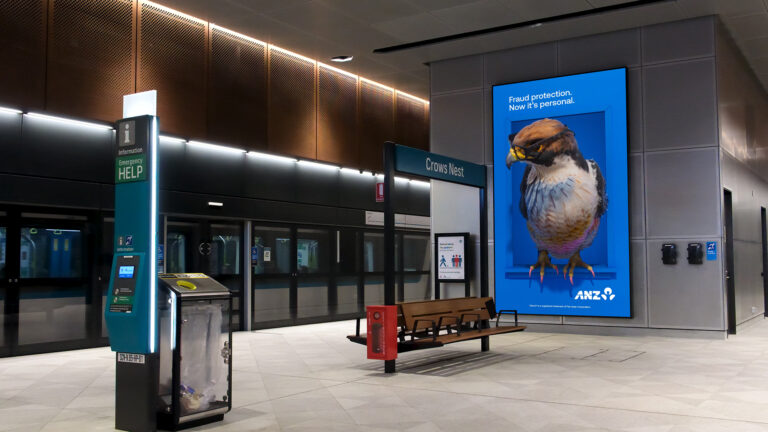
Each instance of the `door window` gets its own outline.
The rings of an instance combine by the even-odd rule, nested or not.
[[[254,275],[267,274],[285,274],[290,273],[291,247],[291,235],[290,228],[268,227],[254,227],[253,233],[252,254],[252,269]]]
[[[166,273],[186,273],[187,264],[186,259],[187,236],[183,233],[173,232],[167,232],[167,242],[165,254],[166,254]]]
[[[0,279],[6,279],[6,267],[7,231],[6,227],[0,227]]]
[[[329,234],[327,230],[304,229],[297,229],[297,272],[300,274],[306,274],[327,273],[329,270]]]
[[[81,278],[83,273],[82,250],[82,235],[81,230],[46,228],[21,228],[20,256],[20,278]]]

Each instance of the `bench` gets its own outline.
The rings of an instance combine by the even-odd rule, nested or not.
[[[517,311],[511,310],[496,311],[495,304],[491,297],[476,298],[475,297],[398,303],[398,353],[421,349],[439,347],[452,343],[476,339],[484,339],[483,350],[487,347],[487,338],[491,335],[523,331],[526,327],[518,325]],[[349,341],[365,345],[367,341],[366,334],[360,334],[360,317],[356,324],[356,334],[348,336]],[[499,326],[499,320],[502,315],[514,315],[514,325]],[[489,322],[495,318],[496,327],[491,327]]]

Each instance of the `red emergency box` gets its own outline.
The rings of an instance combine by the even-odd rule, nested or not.
[[[367,355],[368,359],[383,360],[393,360],[397,358],[397,306],[367,306]]]

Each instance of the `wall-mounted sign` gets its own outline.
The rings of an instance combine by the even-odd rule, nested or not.
[[[435,234],[435,265],[438,281],[443,282],[466,282],[468,279],[467,271],[468,261],[467,250],[468,252],[469,233],[454,233],[450,234]]]
[[[271,262],[271,248],[267,247],[265,247],[263,251],[263,261],[266,262]]]
[[[706,243],[706,258],[710,261],[717,260],[717,242],[713,241]]]
[[[384,183],[382,182],[377,182],[376,185],[376,202],[384,202]]]
[[[486,187],[486,169],[484,165],[480,165],[400,145],[395,145],[395,171],[456,183],[478,187]]]
[[[499,309],[513,309],[524,314],[618,317],[631,317],[630,252],[628,218],[628,174],[626,69],[617,69],[496,86],[493,90],[493,110],[495,269],[496,304]]]

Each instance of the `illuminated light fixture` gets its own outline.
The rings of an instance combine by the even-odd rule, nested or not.
[[[151,164],[150,197],[151,202],[150,213],[150,256],[149,260],[150,280],[150,290],[149,294],[150,302],[149,312],[150,320],[149,333],[150,349],[150,353],[156,352],[156,318],[157,310],[156,306],[157,288],[157,233],[158,211],[157,207],[158,189],[158,177],[157,154],[159,132],[157,116],[152,116],[150,151]]]
[[[270,50],[274,50],[297,58],[311,63],[316,65],[317,61],[313,59],[296,53],[270,44],[269,47]]]
[[[224,204],[221,202],[210,201],[209,203],[208,201],[208,206],[213,207],[223,207]]]
[[[341,169],[338,166],[320,163],[315,162],[306,160],[301,160],[297,162],[300,163],[298,164],[305,166],[328,170],[337,170]]]
[[[399,90],[396,90],[397,94],[423,103],[428,105],[430,102],[426,100],[407,93],[403,92]]]
[[[172,142],[172,143],[183,144],[187,142],[187,140],[182,138],[167,136],[162,135],[159,137],[161,141]]]
[[[422,181],[416,180],[411,180],[411,184],[429,188],[431,187],[431,183],[429,182]]]
[[[363,77],[359,77],[362,82],[365,82],[381,88],[391,92],[395,91],[394,90],[394,89],[385,85],[369,79]]]
[[[54,116],[38,113],[33,112],[26,115],[32,118],[42,119],[52,121],[69,124],[75,126],[79,126],[105,130],[113,130],[113,126],[105,124],[94,123],[71,119]]]
[[[207,24],[206,21],[184,13],[174,9],[152,2],[153,1],[142,0],[142,6],[147,5],[153,8],[159,9],[182,18],[188,19],[196,22],[202,24]]]
[[[11,108],[4,107],[0,107],[0,113],[9,114],[21,114],[24,113],[20,110],[15,109]]]
[[[334,62],[343,63],[352,61],[354,57],[350,55],[338,55],[340,56],[335,56],[330,59],[330,60]]]
[[[397,181],[406,182],[410,182],[411,180],[406,178],[395,176],[395,180]]]
[[[227,34],[231,36],[246,40],[266,47],[267,43],[262,41],[240,33],[231,30],[220,26],[215,24],[211,24],[211,27],[222,32]]]
[[[268,160],[287,163],[294,163],[298,161],[293,158],[264,153],[252,151],[248,151],[247,155],[263,159]]]
[[[209,150],[219,151],[223,152],[234,153],[243,154],[241,153],[246,153],[246,150],[238,148],[207,143],[203,142],[195,141],[189,141],[188,144],[193,146]]]
[[[355,79],[359,79],[358,75],[351,73],[335,67],[319,62],[318,61],[318,65],[322,67],[333,71],[350,77]]]
[[[534,28],[541,27],[543,24],[539,22],[540,23],[535,23],[529,26],[532,28]]]
[[[363,171],[362,174],[364,175],[368,175],[373,176],[374,174],[372,172],[368,171]]]
[[[354,169],[350,168],[341,168],[341,171],[345,173],[352,174],[360,175],[364,175],[365,173],[359,170]]]

